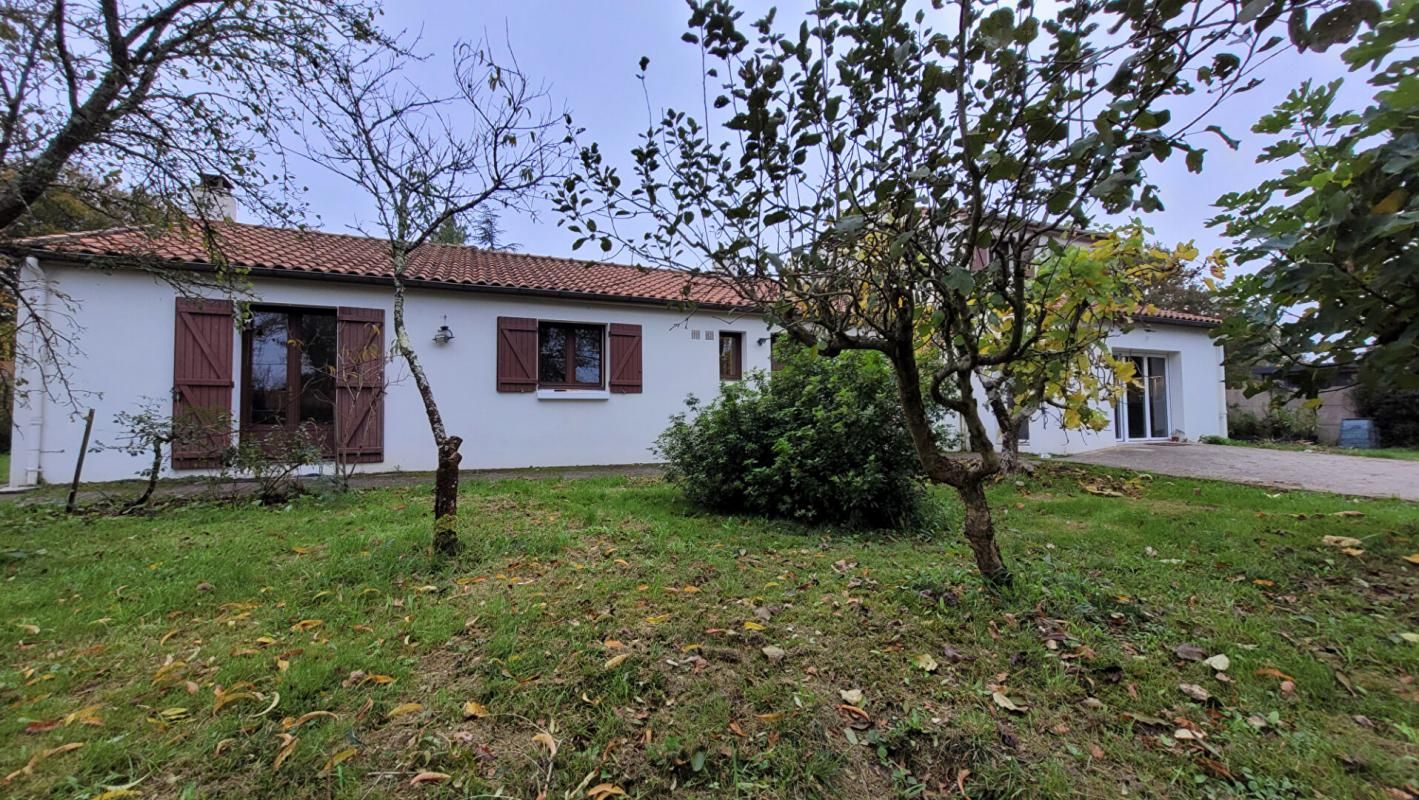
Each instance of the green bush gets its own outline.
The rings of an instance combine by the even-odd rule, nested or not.
[[[1378,431],[1381,445],[1385,447],[1419,447],[1419,413],[1415,413],[1419,405],[1419,391],[1405,391],[1386,388],[1372,388],[1362,387],[1357,390],[1356,400],[1358,409],[1362,415],[1373,420]]]
[[[1317,413],[1311,409],[1295,409],[1273,404],[1263,416],[1251,410],[1234,405],[1228,407],[1228,435],[1232,439],[1254,441],[1258,440],[1273,441],[1314,441],[1317,436]]]
[[[903,422],[891,369],[880,353],[850,352],[829,358],[785,342],[776,349],[781,367],[772,373],[753,373],[740,382],[723,384],[721,396],[706,404],[691,396],[688,412],[676,415],[658,441],[656,451],[668,461],[668,475],[692,502],[712,509],[859,527],[895,527],[923,522],[926,499],[918,461]]]

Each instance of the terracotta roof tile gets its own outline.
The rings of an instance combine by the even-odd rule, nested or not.
[[[1221,324],[1222,320],[1215,317],[1168,309],[1156,308],[1152,311],[1135,315],[1138,320],[1150,321],[1208,327],[1213,327]]]
[[[428,245],[416,251],[406,274],[410,281],[454,286],[483,287],[567,295],[673,302],[686,301],[721,307],[746,305],[732,288],[711,278],[670,270],[482,249],[468,246]],[[229,222],[212,225],[221,256],[234,266],[253,269],[362,278],[388,278],[393,274],[381,239]],[[189,265],[208,265],[213,260],[197,229],[168,230],[155,234],[136,228],[118,228],[91,232],[35,237],[17,243],[28,250],[75,256],[148,258]]]

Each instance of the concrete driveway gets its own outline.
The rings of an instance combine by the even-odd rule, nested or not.
[[[1272,487],[1312,490],[1371,497],[1395,497],[1419,502],[1419,462],[1355,456],[1275,450],[1250,447],[1198,444],[1137,444],[1118,446],[1061,459],[1071,461],[1168,475],[1213,479]]]

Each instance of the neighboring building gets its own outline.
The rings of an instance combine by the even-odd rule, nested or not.
[[[1273,414],[1278,405],[1286,409],[1299,421],[1308,422],[1313,419],[1315,424],[1315,439],[1319,444],[1333,446],[1338,445],[1341,423],[1346,420],[1366,418],[1359,407],[1355,369],[1345,369],[1337,376],[1331,385],[1318,391],[1320,406],[1310,409],[1305,398],[1291,396],[1288,391],[1274,395],[1269,391],[1260,392],[1250,397],[1246,396],[1244,381],[1235,381],[1227,390],[1226,397],[1229,408],[1263,419]],[[1277,366],[1259,365],[1251,369],[1251,375],[1259,378],[1279,372]],[[1283,378],[1282,386],[1290,388]]]
[[[65,396],[96,410],[93,442],[112,445],[121,440],[114,416],[156,399],[183,416],[217,415],[234,422],[240,436],[257,437],[305,425],[319,432],[328,453],[377,471],[434,469],[435,452],[418,392],[397,359],[387,360],[393,302],[385,245],[376,239],[224,222],[214,225],[224,259],[245,272],[250,288],[243,308],[213,290],[184,297],[162,271],[213,272],[209,253],[193,235],[171,232],[153,238],[130,228],[25,240],[27,281],[42,281],[52,292],[34,303],[73,344],[63,393],[23,366],[16,394],[10,485],[69,481],[80,447],[84,424]],[[631,464],[657,460],[651,445],[688,396],[714,397],[722,382],[770,365],[770,328],[731,289],[711,279],[673,271],[430,244],[417,251],[408,271],[407,325],[450,432],[464,437],[462,466],[466,469]],[[1135,356],[1144,384],[1119,405],[1114,428],[1095,435],[1062,431],[1049,413],[1031,420],[1027,452],[1072,453],[1123,442],[1226,435],[1221,355],[1206,333],[1215,320],[1164,311],[1111,339],[1113,349]],[[134,478],[147,460],[108,447],[87,454],[83,475],[92,481]],[[168,476],[210,474],[231,438],[225,435],[174,452]],[[35,342],[22,337],[17,346],[38,352]],[[68,314],[62,297],[78,306]]]
[[[1039,454],[1071,454],[1127,443],[1178,441],[1196,441],[1204,436],[1226,436],[1227,426],[1226,390],[1222,348],[1214,344],[1208,332],[1220,322],[1210,317],[1161,309],[1155,313],[1136,317],[1134,326],[1111,336],[1106,342],[1115,355],[1128,355],[1133,361],[1142,385],[1128,387],[1125,399],[1112,409],[1112,425],[1099,433],[1063,429],[1058,411],[1046,410],[1037,413],[1021,433],[1021,452]],[[994,417],[986,415],[985,422],[992,436],[999,437]]]
[[[97,409],[93,441],[113,444],[121,435],[113,417],[153,398],[171,399],[179,412],[217,407],[239,421],[243,436],[291,427],[300,419],[314,420],[333,449],[371,471],[434,469],[436,454],[419,394],[398,360],[366,359],[371,347],[387,350],[393,297],[383,243],[375,239],[226,222],[215,225],[226,260],[248,272],[251,317],[239,327],[231,300],[186,298],[151,272],[120,268],[138,256],[174,269],[212,270],[201,243],[174,232],[154,239],[125,229],[28,239],[30,280],[43,279],[79,307],[69,316],[55,303],[39,300],[74,343],[66,374],[80,403]],[[722,380],[769,366],[769,330],[762,318],[738,306],[734,292],[711,281],[676,272],[430,244],[417,252],[409,271],[406,320],[450,432],[461,436],[464,469],[641,463],[656,460],[649,447],[688,395],[715,396]],[[83,421],[34,375],[24,375],[16,397],[10,484],[69,481],[82,439]],[[115,450],[89,452],[82,471],[86,481],[134,478],[146,461]],[[224,441],[176,453],[169,476],[210,473]]]

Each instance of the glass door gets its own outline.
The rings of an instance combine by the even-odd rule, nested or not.
[[[1129,355],[1136,372],[1135,383],[1130,383],[1122,402],[1115,406],[1115,436],[1121,441],[1159,439],[1170,438],[1170,416],[1166,362],[1165,356]]]

